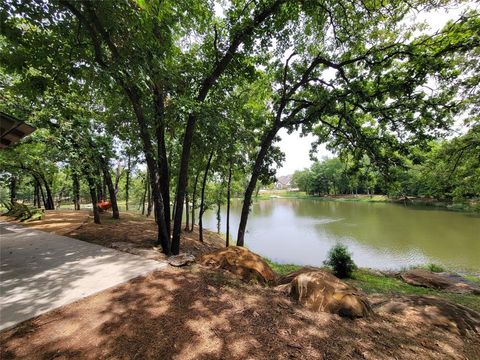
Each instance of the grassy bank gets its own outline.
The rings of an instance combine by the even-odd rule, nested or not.
[[[384,276],[379,273],[375,273],[366,269],[356,269],[351,279],[346,279],[345,281],[368,294],[377,293],[392,295],[398,294],[402,295],[435,296],[465,306],[480,312],[480,296],[468,294],[456,294],[444,291],[431,289],[422,287],[412,286],[393,276]],[[265,259],[275,272],[280,275],[285,275],[289,273],[300,269],[302,266],[290,264],[279,264],[267,259]],[[480,279],[476,276],[467,276],[465,278],[480,285]]]
[[[392,199],[390,199],[385,195],[339,195],[337,196],[326,196],[318,197],[319,199],[327,201],[337,201],[350,202],[348,201],[355,202],[392,202]]]
[[[353,278],[346,281],[348,283],[362,290],[367,293],[381,293],[394,295],[395,294],[429,296],[436,296],[455,303],[466,306],[472,309],[480,312],[480,296],[471,294],[457,294],[444,291],[409,285],[396,277],[384,276],[376,274],[364,269],[358,269],[353,273]]]
[[[293,191],[279,190],[277,191],[267,191],[259,194],[258,196],[254,197],[254,200],[268,200],[273,198],[288,199],[313,199],[321,201],[341,201],[364,202],[389,202],[393,201],[385,195],[348,195],[328,196],[324,196],[310,195],[305,192],[297,191]]]
[[[281,264],[274,262],[268,258],[264,258],[264,259],[272,269],[273,270],[278,274],[283,276],[284,275],[288,274],[288,273],[296,271],[302,268],[302,266],[291,264]]]
[[[299,199],[303,199],[316,198],[315,196],[309,195],[305,192],[299,191],[277,190],[267,190],[269,191],[264,191],[259,193],[258,196],[253,197],[256,200],[266,200],[274,198],[278,198]]]
[[[323,201],[356,202],[381,203],[400,203],[408,206],[437,208],[441,209],[445,209],[453,211],[480,212],[480,202],[476,201],[456,202],[452,203],[425,198],[411,198],[406,201],[403,199],[390,198],[386,195],[367,195],[363,194],[355,195],[346,194],[338,195],[330,195],[324,196],[308,195],[307,193],[299,191],[277,190],[273,190],[271,191],[264,191],[254,198],[256,200],[266,200],[274,198],[301,199],[313,199]]]

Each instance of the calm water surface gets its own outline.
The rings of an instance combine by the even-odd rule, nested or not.
[[[480,216],[471,214],[441,210],[419,208],[387,203],[340,202],[305,199],[271,199],[254,203],[249,218],[245,242],[252,251],[281,263],[291,263],[305,265],[321,265],[328,251],[338,241],[348,246],[358,266],[382,269],[398,269],[402,267],[433,262],[454,270],[480,272]],[[232,202],[231,233],[236,237],[241,208],[241,202]],[[215,231],[217,224],[215,211],[208,211],[205,215],[205,227]],[[221,232],[225,233],[225,209],[222,209],[222,217]]]

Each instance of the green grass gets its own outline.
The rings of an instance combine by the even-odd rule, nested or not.
[[[425,266],[422,268],[426,268],[425,269],[435,273],[445,272],[446,270],[445,268],[440,265],[434,263],[430,263]]]
[[[268,200],[274,197],[296,199],[314,199],[324,201],[335,201],[366,202],[391,202],[386,195],[360,195],[353,197],[336,197],[309,195],[304,192],[299,191],[275,190],[263,192],[254,198],[256,200]]]
[[[378,275],[371,272],[365,269],[358,269],[354,271],[351,279],[342,279],[346,282],[353,286],[362,290],[366,293],[378,293],[392,295],[399,294],[406,295],[429,296],[435,296],[472,309],[476,311],[480,311],[480,296],[471,294],[456,294],[444,291],[414,286],[407,284],[401,280],[393,277]],[[279,264],[265,257],[264,259],[276,273],[282,276],[298,270],[302,268],[302,266],[291,264]],[[480,286],[480,278],[472,275],[461,275],[466,279],[472,281]]]
[[[359,269],[354,272],[352,279],[346,280],[346,282],[368,293],[401,294],[407,295],[430,296],[436,296],[455,303],[466,306],[476,311],[480,311],[480,296],[468,294],[456,294],[444,291],[414,286],[405,283],[399,279],[374,274],[363,269]],[[465,276],[465,278],[470,279],[470,277]]]
[[[477,285],[478,286],[480,286],[480,278],[479,276],[471,275],[463,275],[461,276],[473,283]]]
[[[361,196],[353,197],[337,197],[339,198],[322,197],[321,199],[329,201],[336,201],[355,202],[390,202],[390,201],[386,195],[370,195],[372,196],[364,195],[359,195]]]
[[[277,190],[269,190],[259,194],[259,195],[254,197],[255,200],[268,200],[272,198],[273,197],[285,198],[294,199],[303,199],[316,198],[315,196],[309,195],[308,195],[304,192],[299,191]]]
[[[264,258],[264,259],[268,264],[277,274],[282,275],[282,276],[287,274],[298,270],[302,268],[302,266],[291,264],[281,264],[274,262],[268,258]]]

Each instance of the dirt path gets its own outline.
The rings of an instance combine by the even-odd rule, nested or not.
[[[29,222],[20,222],[7,217],[0,217],[0,221],[7,221],[16,224],[29,227],[35,229],[54,233],[58,235],[65,235],[73,231],[89,221],[89,210],[83,210],[77,211],[69,210],[50,210],[46,211],[43,219]]]

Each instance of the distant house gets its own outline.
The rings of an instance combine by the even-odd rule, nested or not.
[[[289,190],[293,188],[292,180],[293,176],[294,175],[284,175],[286,176],[281,176],[277,178],[277,180],[275,184],[275,188],[278,190]]]

